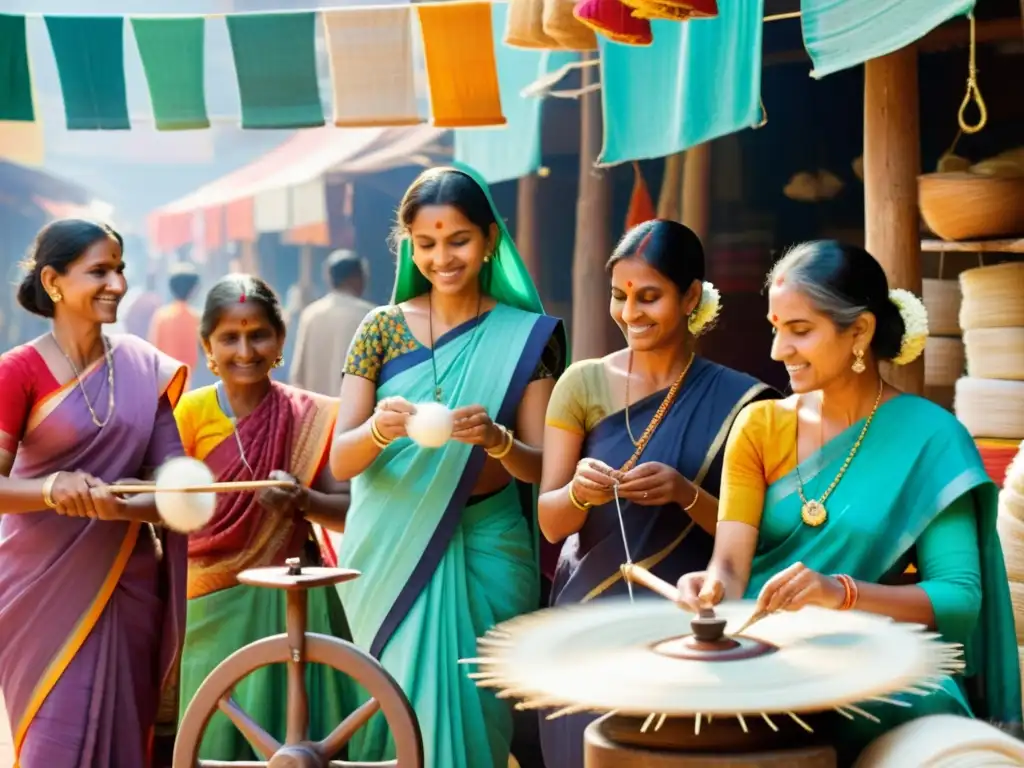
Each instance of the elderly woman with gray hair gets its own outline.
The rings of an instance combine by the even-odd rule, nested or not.
[[[836,737],[844,765],[872,738],[912,718],[941,712],[1017,724],[1021,718],[1021,687],[1014,626],[1005,568],[995,525],[997,493],[965,428],[947,411],[924,399],[898,390],[883,380],[878,363],[908,364],[922,353],[928,329],[924,305],[908,291],[889,289],[885,272],[865,250],[831,241],[804,243],[790,251],[769,274],[769,319],[775,334],[771,356],[786,365],[794,395],[785,400],[756,402],[740,413],[726,447],[714,551],[708,569],[679,579],[681,601],[692,610],[727,599],[752,598],[765,612],[792,611],[811,604],[837,610],[857,609],[928,627],[965,646],[966,675],[944,678],[937,689],[925,696],[904,695],[900,706],[864,704],[876,720],[863,718],[840,725]]]

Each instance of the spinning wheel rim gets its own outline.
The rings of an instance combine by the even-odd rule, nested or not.
[[[395,742],[396,760],[379,763],[359,763],[363,765],[398,766],[402,768],[424,768],[422,739],[417,718],[407,698],[394,678],[369,654],[352,644],[334,637],[315,633],[305,633],[305,663],[321,664],[341,672],[364,688],[377,703]],[[198,753],[209,722],[223,698],[227,698],[238,683],[254,672],[272,664],[284,664],[292,659],[292,651],[287,634],[279,634],[256,641],[236,651],[215,667],[198,688],[180,721],[172,761],[174,768],[194,768],[200,764]],[[249,761],[243,765],[269,765],[269,759],[263,763]]]

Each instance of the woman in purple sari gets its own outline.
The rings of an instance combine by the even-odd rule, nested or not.
[[[116,322],[118,303],[126,291],[121,237],[110,228],[71,218],[51,223],[38,234],[17,299],[26,310],[52,319],[52,332],[0,356],[0,571],[0,685],[11,724],[17,765],[21,768],[141,768],[149,763],[152,733],[162,687],[178,657],[184,629],[186,537],[156,529],[157,517],[152,495],[118,498],[106,486],[121,480],[144,477],[165,460],[183,453],[172,411],[187,377],[185,368],[134,336],[105,337],[101,324]]]
[[[686,563],[705,565],[711,554],[724,443],[737,412],[748,402],[776,396],[768,386],[746,375],[695,356],[696,336],[708,329],[718,313],[718,292],[704,280],[704,252],[698,237],[684,225],[663,219],[639,224],[625,235],[607,264],[611,280],[611,316],[626,336],[627,348],[597,360],[582,360],[570,366],[555,386],[547,410],[539,517],[540,528],[549,542],[564,542],[553,582],[551,603],[561,605],[626,593],[619,566],[630,560],[671,581]],[[577,714],[549,721],[541,716],[541,733],[545,763],[551,768],[581,768],[583,764],[583,732],[593,717]],[[622,511],[622,529],[612,489],[616,483]]]

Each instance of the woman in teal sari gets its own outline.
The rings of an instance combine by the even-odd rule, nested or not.
[[[691,609],[728,599],[755,598],[766,611],[795,610],[807,605],[866,611],[938,630],[946,641],[964,643],[968,670],[928,696],[902,695],[903,707],[881,704],[861,705],[879,719],[847,722],[835,732],[841,763],[850,761],[871,739],[909,719],[939,712],[980,718],[1006,725],[1021,722],[1020,672],[1006,572],[995,526],[996,491],[967,432],[950,413],[922,398],[900,392],[880,379],[878,361],[907,364],[921,353],[928,330],[924,306],[907,291],[889,291],[883,268],[864,250],[824,240],[795,247],[775,266],[769,278],[770,321],[776,333],[771,355],[786,365],[795,394],[786,400],[755,403],[740,413],[727,444],[714,552],[707,571],[684,575],[679,582],[682,602]]]
[[[409,188],[398,211],[397,233],[399,260],[392,304],[371,311],[353,340],[341,388],[341,401],[330,465],[336,479],[352,479],[351,504],[338,562],[362,572],[362,577],[339,588],[355,642],[381,660],[411,700],[423,733],[426,764],[432,768],[506,768],[513,731],[509,704],[474,685],[458,661],[476,654],[476,639],[497,623],[540,607],[535,504],[545,412],[554,381],[563,369],[566,346],[560,321],[544,315],[538,296],[483,182],[467,169],[441,168],[425,172]],[[424,448],[407,438],[406,423],[418,403],[438,401],[454,410],[452,438],[439,449]],[[394,758],[394,745],[378,715],[351,742],[349,759],[360,762]]]

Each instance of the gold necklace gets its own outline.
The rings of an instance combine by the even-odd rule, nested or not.
[[[635,439],[631,430],[629,418],[630,396],[630,384],[632,369],[633,355],[631,350],[628,357],[627,374],[625,393],[625,425],[630,439],[635,447],[639,447],[641,442],[646,442],[645,438],[649,438],[649,432],[653,432],[653,428],[660,421],[668,407],[673,401],[695,358],[695,353],[691,353],[690,357],[684,368],[673,384],[660,407],[639,441]]]
[[[443,391],[438,378],[435,355],[435,343],[432,319],[433,314],[432,309],[432,292],[428,292],[428,323],[430,342],[430,349],[435,401],[439,403],[443,403]],[[480,325],[480,317],[482,305],[482,290],[478,295],[478,301],[475,315],[476,323],[473,329],[471,338],[467,349],[472,349],[472,343],[475,339],[478,330]],[[454,361],[449,365],[449,369],[454,365]]]
[[[878,393],[873,406],[858,437],[837,474],[822,496],[816,500],[806,498],[802,479],[799,472],[799,461],[797,467],[798,489],[799,497],[802,503],[801,512],[802,521],[808,526],[817,527],[823,524],[827,519],[827,513],[825,502],[837,486],[844,475],[857,452],[880,405],[885,383],[880,379]],[[823,424],[823,412],[819,422]]]
[[[101,335],[107,367],[108,391],[108,412],[105,419],[100,420],[93,406],[89,400],[79,371],[70,357],[63,349],[51,331],[52,337],[58,349],[65,358],[74,373],[77,383],[93,422],[99,428],[103,428],[108,424],[114,412],[115,406],[114,375],[114,365],[110,343],[105,335]]]

